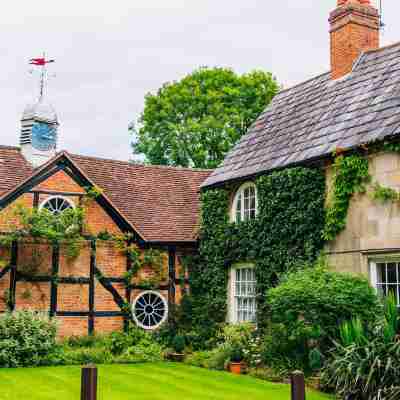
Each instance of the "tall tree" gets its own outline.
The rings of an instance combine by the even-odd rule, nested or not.
[[[139,119],[133,145],[134,153],[144,155],[146,162],[153,164],[203,168],[214,168],[222,162],[226,154],[246,131],[255,119],[269,103],[280,87],[274,77],[269,73],[257,71],[238,76],[233,70],[222,68],[200,68],[178,82],[166,83],[154,94],[148,94],[145,99],[145,108]]]

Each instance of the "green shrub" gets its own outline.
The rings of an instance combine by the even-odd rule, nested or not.
[[[333,388],[342,399],[351,398],[363,400],[388,399],[394,396],[395,390],[400,391],[400,342],[387,342],[381,338],[377,338],[362,345],[353,344],[349,346],[344,346],[337,344],[333,355],[333,359],[327,363],[322,375],[322,384],[326,389]]]
[[[234,363],[239,363],[243,361],[244,359],[244,354],[242,348],[238,346],[236,346],[232,348],[230,354],[230,361]]]
[[[254,324],[250,323],[241,323],[239,324],[231,324],[224,326],[222,333],[218,334],[218,339],[224,344],[232,349],[236,354],[240,351],[242,359],[239,361],[245,361],[250,366],[255,366],[260,363],[261,339],[259,338],[257,330]]]
[[[66,338],[63,344],[68,347],[73,348],[85,348],[104,347],[106,344],[107,338],[108,337],[104,335],[100,335],[96,334],[97,335],[74,336],[73,336]]]
[[[342,324],[340,328],[340,339],[332,350],[331,359],[327,362],[322,374],[322,384],[325,389],[335,390],[342,399],[350,398],[365,400],[397,400],[400,393],[400,342],[397,335],[399,328],[399,317],[395,298],[391,295],[385,302],[385,308],[384,319],[375,328],[372,332],[366,329],[364,325],[357,318]]]
[[[130,363],[149,362],[153,362],[162,361],[164,358],[164,351],[163,347],[150,338],[145,338],[135,345],[127,348],[121,355],[115,357],[115,362],[120,363]]]
[[[101,347],[78,347],[76,348],[64,349],[64,354],[61,363],[65,365],[75,365],[98,364],[103,364],[112,363],[113,359],[112,354],[108,350]]]
[[[151,334],[147,333],[142,329],[131,325],[127,332],[114,332],[110,334],[106,340],[106,345],[110,352],[115,355],[120,355],[129,348],[136,345],[142,341],[151,337]]]
[[[7,367],[34,366],[40,365],[49,364],[57,352],[56,337],[57,328],[55,321],[41,314],[28,311],[20,311],[12,313],[7,313],[0,316],[0,367]]]
[[[258,332],[254,324],[248,323],[241,323],[243,324],[225,325],[222,330],[217,334],[215,339],[218,343],[212,350],[195,352],[186,358],[185,363],[195,366],[211,369],[224,370],[230,361],[236,362],[243,361],[250,366],[257,366],[260,362],[260,349],[261,340],[258,336]]]
[[[310,351],[317,348],[323,356],[332,346],[332,341],[340,336],[339,327],[342,322],[357,317],[368,327],[372,327],[377,321],[377,316],[382,315],[382,307],[377,296],[366,279],[346,274],[328,271],[322,259],[315,267],[289,273],[280,285],[268,291],[267,296],[267,301],[270,307],[271,323],[269,334],[266,340],[267,346],[264,352],[264,360],[272,364],[277,358],[279,363],[289,367],[310,368]]]
[[[184,337],[180,335],[176,335],[173,341],[173,347],[175,352],[180,354],[184,352],[185,346],[185,339]]]
[[[229,345],[222,344],[212,350],[196,352],[190,355],[186,358],[184,362],[190,365],[209,369],[216,370],[224,370],[227,366],[230,361],[231,357],[232,349]]]
[[[248,374],[249,375],[258,379],[265,380],[271,382],[282,382],[287,381],[287,371],[281,371],[277,370],[267,367],[258,367],[254,368],[249,368],[247,372]]]
[[[76,337],[68,338],[63,344],[61,354],[54,358],[53,365],[79,365],[93,363],[97,364],[126,363],[130,363],[154,361],[159,361],[163,359],[164,348],[156,342],[152,334],[147,332],[142,329],[135,326],[130,326],[127,332],[122,332],[118,331],[107,335],[100,335]]]

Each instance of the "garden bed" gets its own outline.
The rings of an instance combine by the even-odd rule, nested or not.
[[[254,400],[290,400],[290,387],[287,385],[270,383],[246,376],[236,376],[223,372],[211,371],[188,366],[171,363],[149,363],[130,365],[107,365],[99,367],[99,400],[127,399],[144,400],[168,400],[179,397],[188,400],[241,400],[245,399]],[[27,397],[31,400],[70,400],[79,399],[80,391],[80,367],[59,367],[0,369],[0,391],[2,400],[14,400]],[[307,394],[307,400],[326,400],[332,397],[310,390]]]

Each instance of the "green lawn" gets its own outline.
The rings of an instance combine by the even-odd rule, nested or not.
[[[99,400],[225,400],[290,400],[290,389],[288,385],[276,384],[266,382],[245,376],[234,376],[228,373],[211,371],[177,364],[160,363],[155,364],[117,365],[99,367]],[[0,369],[0,400],[19,400],[23,399],[36,400],[79,400],[80,392],[80,367],[53,367],[52,368]],[[307,395],[307,400],[327,400],[329,396],[310,391]]]

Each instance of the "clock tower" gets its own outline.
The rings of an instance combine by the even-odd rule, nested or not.
[[[20,142],[22,154],[35,167],[39,166],[47,161],[56,154],[57,146],[57,137],[58,119],[54,108],[41,97],[35,104],[29,105],[25,108],[21,121],[21,129]]]
[[[20,139],[21,151],[25,158],[35,167],[39,166],[47,161],[56,154],[57,146],[57,139],[58,119],[54,108],[45,100],[44,95],[45,84],[47,79],[47,70],[46,66],[55,61],[46,59],[45,54],[40,58],[34,58],[30,60],[30,64],[40,68],[40,95],[37,102],[26,107],[21,120],[21,132]]]

